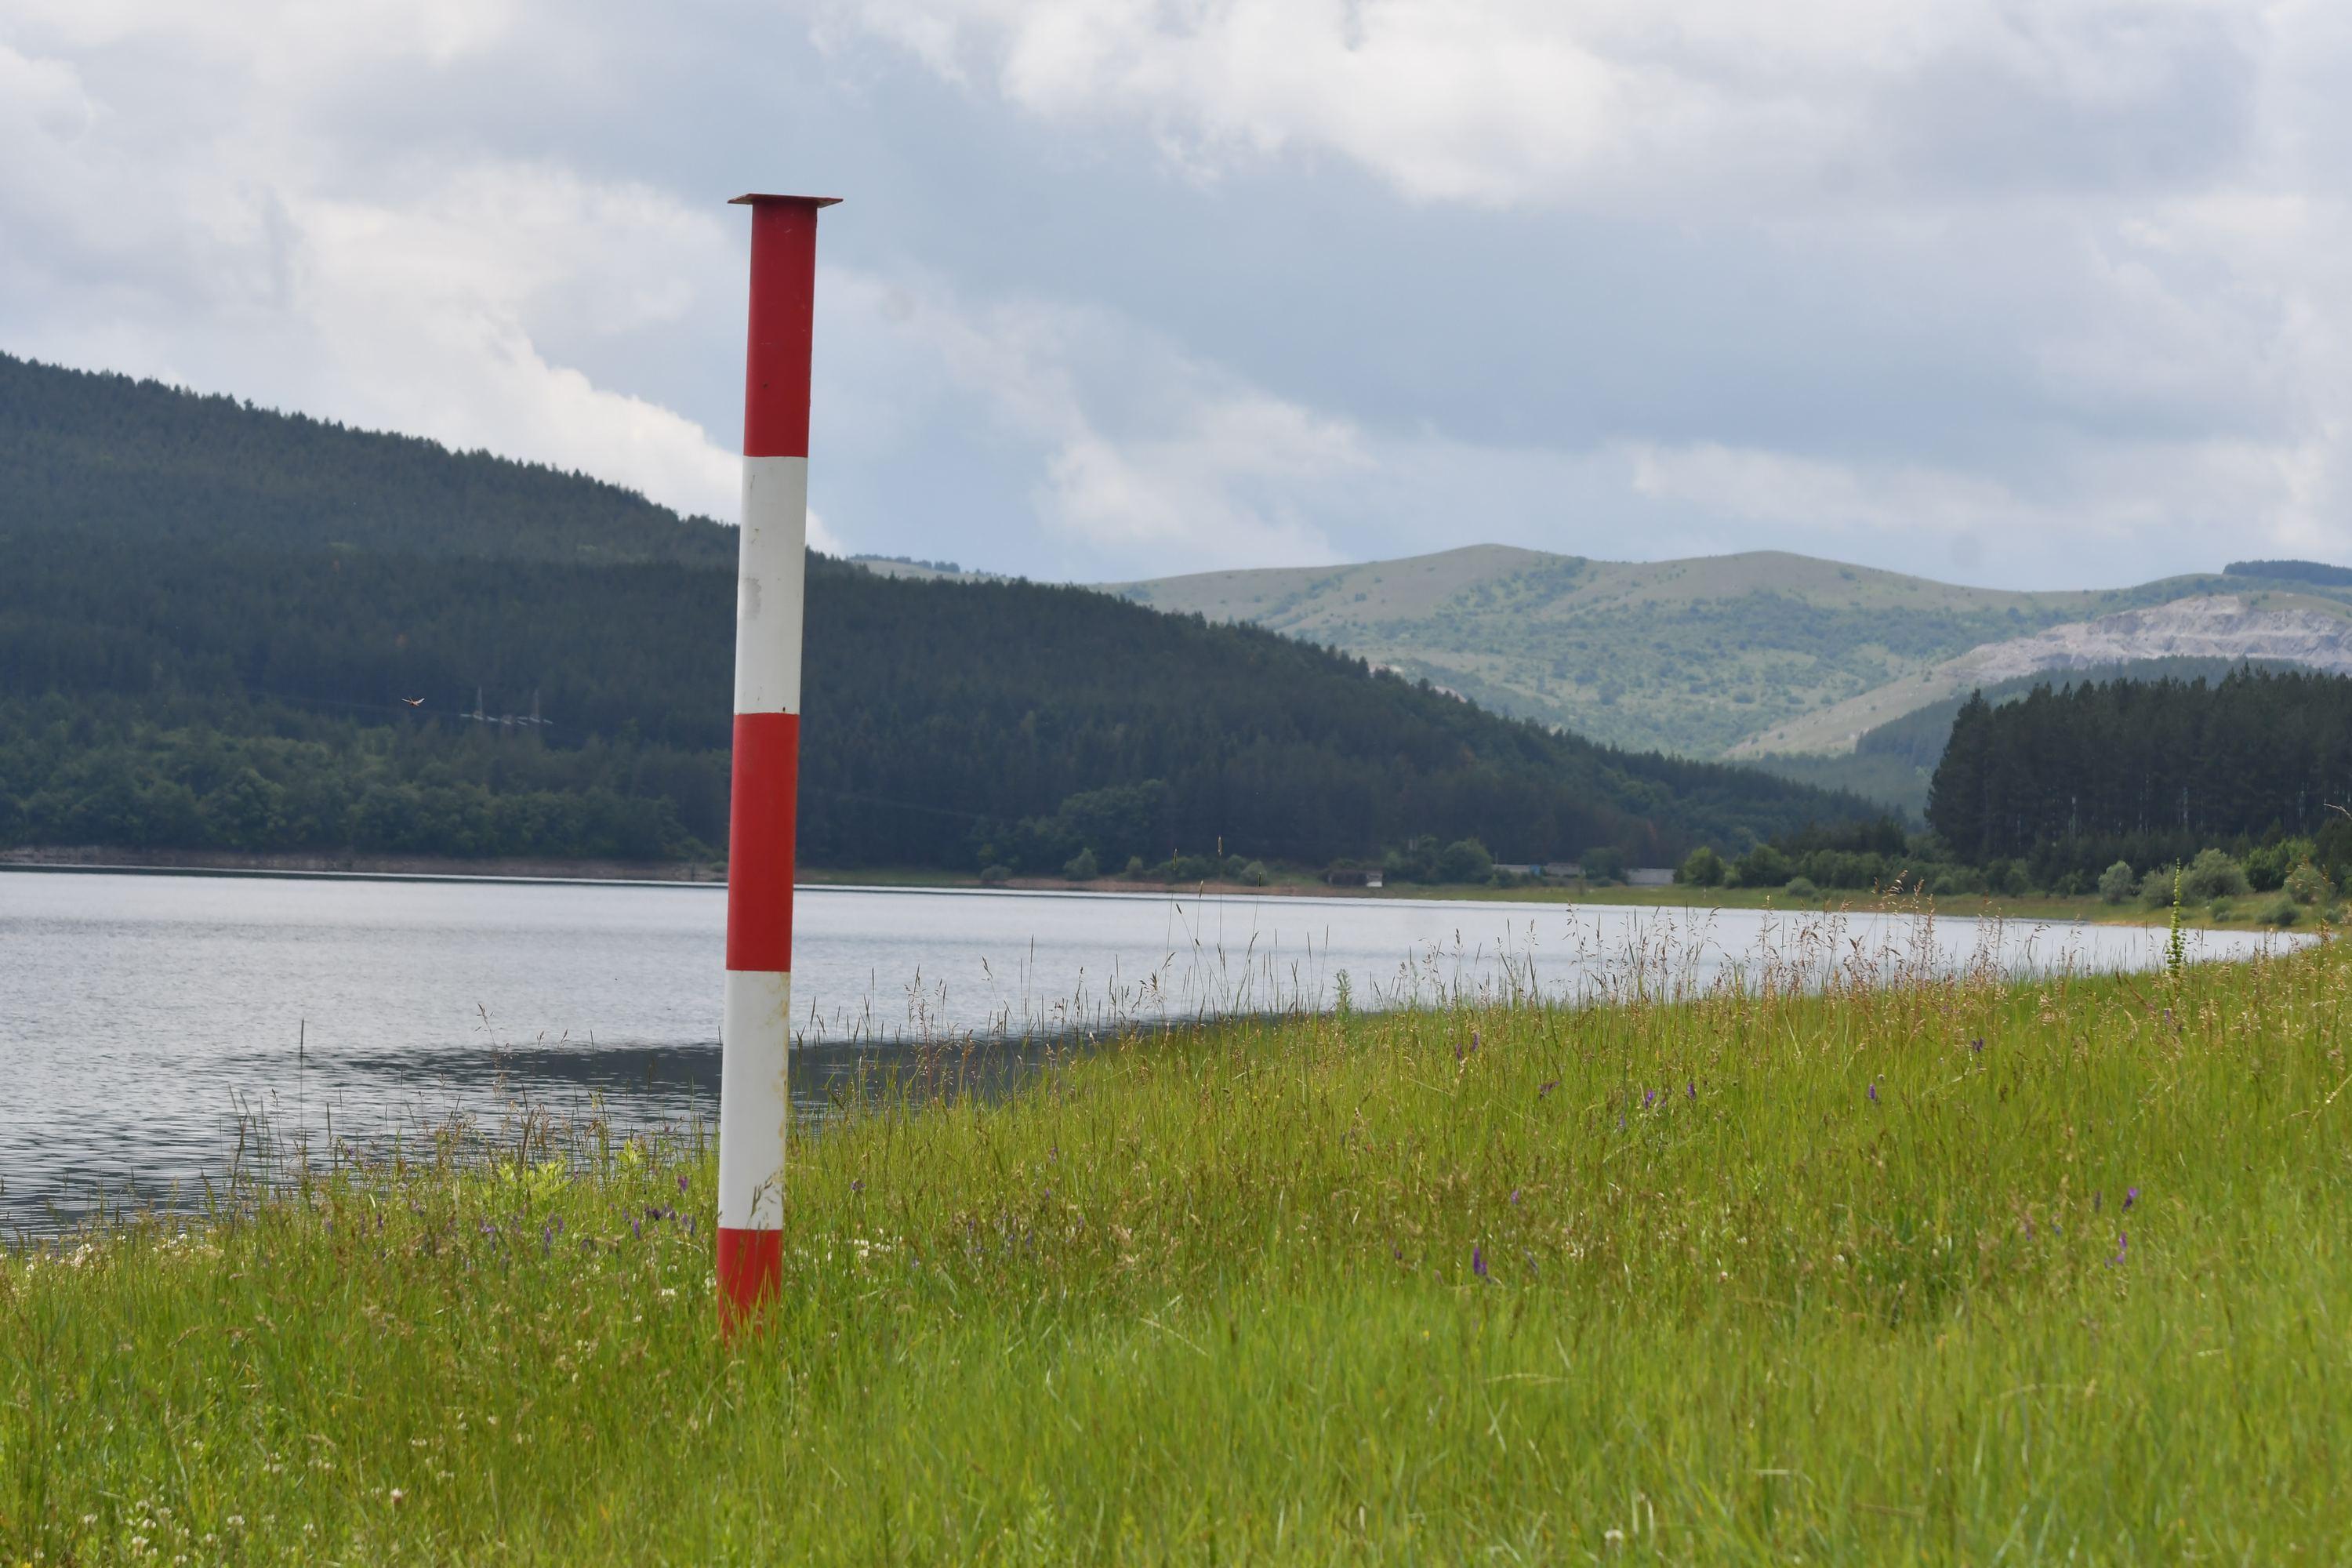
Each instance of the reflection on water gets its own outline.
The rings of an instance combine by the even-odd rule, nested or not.
[[[95,1197],[185,1201],[264,1126],[325,1149],[327,1136],[364,1146],[457,1113],[495,1122],[520,1101],[562,1115],[607,1114],[622,1128],[690,1122],[715,1111],[724,896],[711,886],[393,882],[0,872],[0,1228],[47,1228]],[[2162,933],[2137,928],[2016,926],[1862,913],[1843,918],[1418,900],[803,889],[795,932],[793,1101],[816,1120],[858,1073],[928,1068],[993,1092],[1075,1039],[1229,1014],[1438,1005],[1460,997],[1532,995],[1565,1001],[1685,994],[1717,984],[1803,986],[1940,973],[2140,968],[2160,963]],[[2232,956],[2263,945],[2252,932],[2198,935],[2200,956]]]

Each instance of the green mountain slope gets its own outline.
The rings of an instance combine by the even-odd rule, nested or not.
[[[1978,647],[2130,609],[2247,586],[2219,575],[2188,577],[2105,592],[2023,593],[1975,589],[1787,553],[1758,552],[1648,563],[1602,562],[1485,544],[1360,566],[1214,573],[1113,585],[1111,590],[1154,607],[1252,623],[1342,648],[1457,691],[1497,710],[1565,727],[1616,745],[1717,757],[1769,731],[1913,677]]]
[[[498,854],[686,854],[723,844],[732,640],[732,532],[573,476],[342,429],[154,386],[8,362],[0,383],[0,841]],[[1306,861],[1375,854],[1415,836],[1480,837],[1507,858],[1561,858],[1605,844],[1654,862],[1703,838],[1728,847],[1862,810],[1860,803],[1749,770],[1621,752],[1503,717],[1271,631],[1165,615],[1087,589],[887,577],[817,558],[810,574],[801,847],[813,864],[972,867],[983,859],[1051,854],[1073,833],[1106,858],[1209,849]],[[467,716],[478,690],[489,716],[538,712],[545,724],[485,724]]]

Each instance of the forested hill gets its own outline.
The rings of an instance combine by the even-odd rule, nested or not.
[[[684,519],[629,490],[583,476],[477,453],[456,453],[423,438],[369,432],[119,375],[64,370],[0,353],[0,526],[68,529],[115,542],[177,540],[266,551],[379,551],[417,555],[600,563],[661,561],[731,567],[736,551],[733,531],[708,519]]]
[[[646,856],[723,847],[732,637],[732,534],[589,480],[141,384],[6,363],[0,437],[0,840],[166,847]],[[1604,844],[1654,862],[1701,838],[1727,846],[1860,813],[1859,802],[1744,770],[1619,753],[1508,720],[1276,634],[1161,614],[1079,588],[891,580],[817,558],[810,574],[802,848],[811,864],[954,866],[1091,848],[1105,858],[1210,849],[1309,863],[1379,853],[1418,836],[1478,837],[1506,858],[1556,858]],[[486,718],[540,711],[544,725],[485,723],[468,716],[479,690]]]

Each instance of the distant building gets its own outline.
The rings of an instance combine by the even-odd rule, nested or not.
[[[1582,873],[1581,862],[1547,862],[1541,868],[1542,874],[1547,877],[1569,879],[1580,878]]]
[[[1672,885],[1675,879],[1674,871],[1667,868],[1632,868],[1626,873],[1627,885],[1634,887],[1664,887]]]
[[[1495,869],[1521,877],[1535,878],[1546,875],[1547,868],[1540,863],[1512,863],[1496,861]]]
[[[1335,887],[1360,887],[1375,889],[1381,889],[1384,884],[1384,871],[1377,868],[1333,867],[1326,872],[1327,884]]]

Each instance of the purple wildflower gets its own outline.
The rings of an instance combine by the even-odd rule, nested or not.
[[[1878,1095],[1874,1079],[1868,1087],[1867,1093],[1869,1100],[1874,1104],[1878,1100]]]
[[[2128,1244],[2126,1232],[2118,1231],[2117,1249],[2113,1258],[2109,1260],[2110,1266],[2121,1265],[2126,1259]]]
[[[696,1220],[694,1216],[690,1215],[686,1218],[686,1226],[687,1233],[690,1239],[696,1234]]]
[[[1558,1088],[1560,1080],[1555,1079],[1545,1082],[1538,1087],[1538,1099],[1546,1097],[1552,1091]]]
[[[688,1176],[681,1172],[677,1178],[678,1191],[683,1194],[688,1191]]]
[[[642,1240],[642,1231],[641,1223],[636,1217],[633,1216],[631,1222],[633,1237]]]
[[[1985,1040],[1979,1037],[1971,1040],[1969,1047],[1972,1053],[1981,1054],[1985,1047]]]
[[[2138,1196],[2138,1190],[2136,1185],[2127,1189],[2123,1205],[2123,1208],[2127,1211],[2134,1207]]]
[[[1697,1098],[1695,1079],[1688,1081],[1687,1091],[1687,1098],[1695,1102]]]
[[[1479,1245],[1474,1244],[1472,1265],[1474,1273],[1477,1278],[1486,1279],[1488,1273],[1482,1248]]]
[[[856,1193],[862,1193],[864,1186],[862,1179],[854,1179],[851,1184],[851,1192]]]
[[[1656,1097],[1656,1093],[1654,1089],[1645,1092],[1642,1107],[1646,1110],[1652,1106]]]
[[[1470,1037],[1469,1050],[1475,1054],[1480,1047],[1481,1040],[1479,1030],[1474,1026]]]
[[[1520,1203],[1521,1194],[1520,1189],[1515,1187],[1510,1195],[1510,1201],[1515,1206]]]

